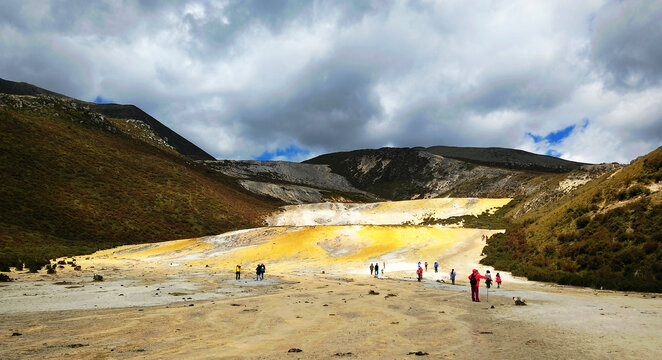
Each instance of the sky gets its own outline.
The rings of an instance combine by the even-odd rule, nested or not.
[[[138,1],[106,0],[90,1],[0,0],[0,78],[28,83],[83,100],[134,104],[218,159],[302,160],[325,153],[369,148],[431,146],[507,147],[589,163],[614,162],[625,163],[662,146],[662,1],[623,0],[549,1],[518,0],[490,1],[284,1],[278,0]]]

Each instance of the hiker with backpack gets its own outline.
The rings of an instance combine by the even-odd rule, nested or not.
[[[374,266],[371,262],[369,269],[370,267],[370,274],[373,275]]]
[[[419,266],[416,272],[417,273],[418,281],[420,282],[422,279],[423,271],[422,267]]]
[[[262,263],[260,266],[261,270],[260,268],[260,280],[263,280],[264,278],[264,274],[266,270],[266,268],[264,264]]]
[[[435,261],[434,265],[435,273],[439,272],[438,271],[438,266],[439,266],[437,261]]]
[[[379,267],[378,263],[379,262],[375,263],[374,269],[375,277],[378,277],[379,275]]]
[[[490,289],[491,287],[492,279],[490,271],[491,270],[487,270],[485,276],[488,278],[485,281],[487,289]]]
[[[480,302],[479,297],[479,289],[480,279],[488,279],[488,277],[482,275],[475,269],[473,269],[472,274],[468,276],[470,283],[471,289],[472,301],[476,302]]]
[[[497,286],[499,289],[502,281],[499,273],[496,274],[496,280]]]
[[[455,284],[456,273],[454,269],[452,269],[452,271],[450,273],[450,278],[452,282],[452,285],[456,285]]]
[[[236,265],[235,270],[236,280],[240,280],[241,267],[240,265]]]

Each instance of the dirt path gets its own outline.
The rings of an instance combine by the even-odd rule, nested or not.
[[[107,294],[125,293],[124,297],[139,299],[144,305],[109,303],[120,308],[96,309],[86,306],[90,296],[46,297],[81,290],[41,281],[43,275],[26,275],[24,280],[2,286],[0,317],[0,359],[61,358],[99,359],[110,358],[299,359],[373,358],[384,359],[418,358],[409,352],[427,352],[429,358],[552,359],[634,359],[662,357],[659,336],[662,331],[662,299],[647,294],[610,292],[526,283],[491,291],[488,303],[484,293],[480,303],[471,303],[466,284],[453,286],[428,279],[420,283],[402,277],[378,279],[363,275],[344,276],[324,274],[300,275],[294,273],[268,274],[263,283],[247,279],[237,282],[233,275],[199,271],[192,275],[183,270],[130,268],[118,271],[114,278],[103,282]],[[68,302],[75,311],[33,307],[27,312],[11,311],[18,287],[42,283],[44,302]],[[82,281],[90,275],[63,271],[56,275],[73,283],[77,276]],[[145,307],[146,299],[166,297],[170,302]],[[185,296],[176,292],[178,281],[184,279],[188,283]],[[514,306],[511,296],[521,296],[527,300],[528,306]],[[150,292],[140,295],[131,291],[146,286]],[[292,348],[302,349],[297,353],[287,353]],[[59,286],[53,295],[50,286]],[[151,293],[162,286],[164,291]]]

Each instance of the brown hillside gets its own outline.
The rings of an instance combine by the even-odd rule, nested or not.
[[[15,262],[19,259],[26,263],[64,255],[88,253],[116,245],[196,237],[260,225],[263,215],[274,210],[277,204],[248,193],[220,174],[210,173],[184,156],[152,146],[145,142],[130,137],[102,116],[67,100],[46,96],[20,96],[0,94],[0,177],[0,200],[2,204],[0,220],[0,262]]]

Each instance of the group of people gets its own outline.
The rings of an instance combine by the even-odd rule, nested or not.
[[[264,264],[258,264],[256,268],[256,280],[263,280],[266,268]]]
[[[378,277],[379,275],[380,268],[378,262],[373,265],[372,262],[369,267],[370,271],[370,274],[373,275],[373,272],[375,277]],[[383,277],[385,267],[385,263],[383,262],[381,269],[381,274]]]
[[[472,273],[468,277],[471,287],[472,301],[479,302],[479,293],[480,279],[485,279],[485,282],[487,289],[491,288],[492,282],[492,276],[490,270],[486,271],[485,275],[481,275],[477,270],[478,269],[473,269]],[[417,280],[421,282],[424,270],[423,269],[423,265],[419,260],[418,265],[416,272],[417,276]],[[450,279],[453,285],[455,285],[456,273],[455,269],[452,269],[450,273]],[[495,280],[497,284],[497,288],[500,288],[502,281],[501,277],[499,273],[496,273]],[[435,260],[434,267],[436,272],[438,272],[438,264]],[[424,262],[425,270],[426,272],[428,263]]]
[[[485,279],[487,289],[491,288],[492,278],[490,270],[486,271],[485,275],[480,274],[477,269],[473,269],[472,273],[468,277],[470,282],[471,290],[472,301],[476,302],[480,302],[479,295],[480,279]],[[496,282],[499,289],[502,281],[501,277],[498,272],[496,275]]]
[[[256,268],[256,280],[263,280],[266,269],[265,265],[262,263],[263,264],[258,264]],[[240,280],[241,276],[241,265],[236,265],[235,270],[235,278],[236,280]]]

